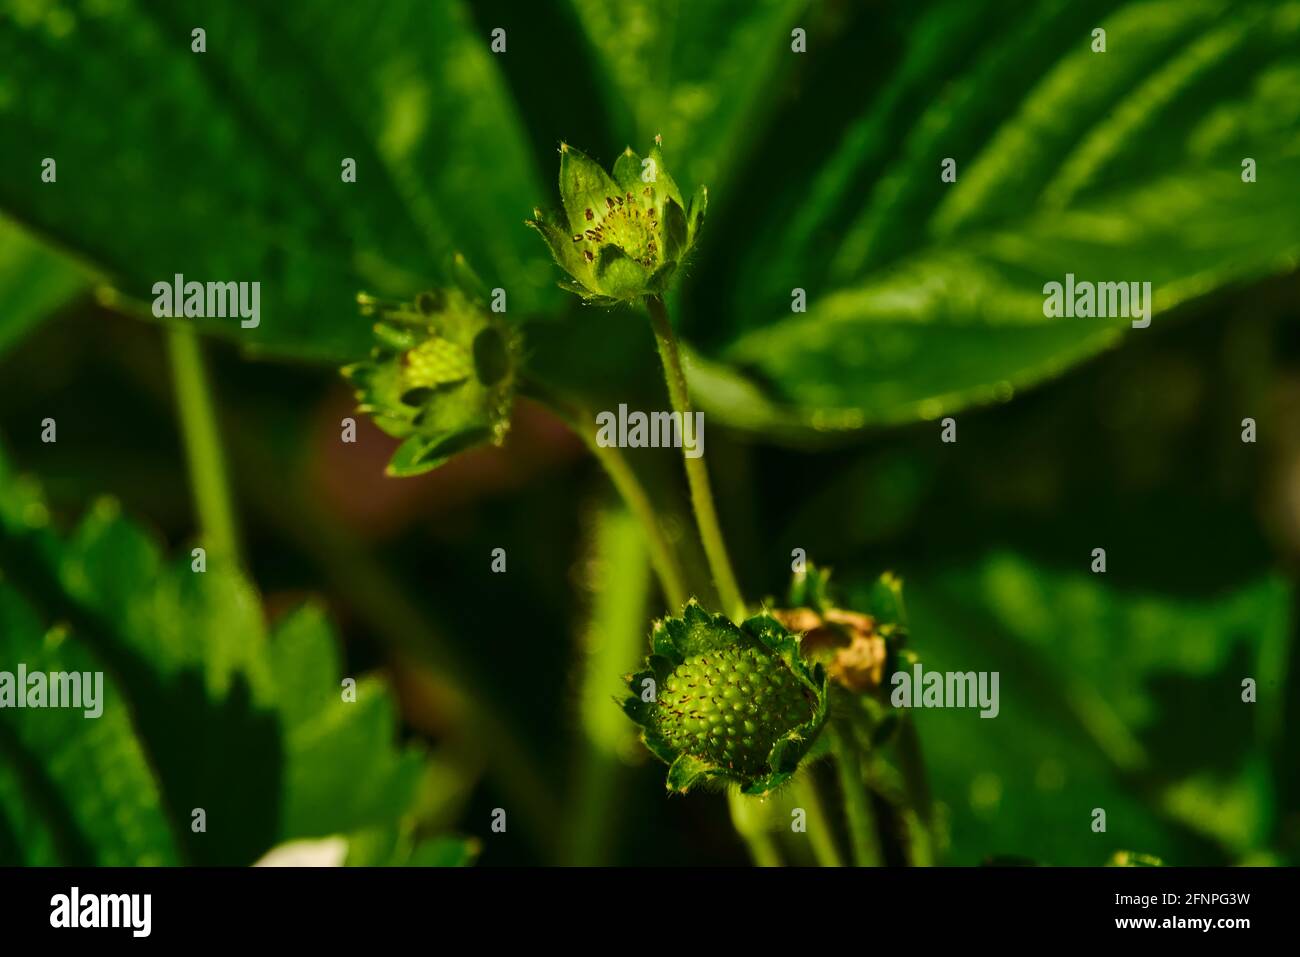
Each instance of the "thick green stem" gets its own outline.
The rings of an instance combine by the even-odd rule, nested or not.
[[[762,867],[778,867],[783,865],[779,849],[768,828],[767,815],[762,812],[766,809],[759,806],[758,799],[745,796],[738,787],[730,787],[728,791],[728,804],[733,826],[744,842],[755,865]]]
[[[619,495],[637,519],[645,536],[652,566],[660,583],[672,613],[679,613],[689,597],[680,565],[661,528],[652,502],[628,461],[617,447],[603,446],[596,442],[592,415],[570,402],[564,401],[534,383],[528,383],[527,392],[535,399],[560,417],[574,434],[579,437],[602,466]]]
[[[174,388],[186,452],[190,480],[203,540],[210,554],[238,561],[239,544],[218,424],[198,335],[191,330],[173,325],[167,332]]]
[[[864,782],[861,756],[852,736],[851,729],[839,729],[833,723],[828,723],[823,733],[828,735],[838,773],[855,866],[878,866],[881,861],[878,837],[869,794]]]
[[[746,616],[746,607],[735,578],[720,527],[711,491],[707,467],[703,456],[690,457],[683,448],[683,459],[700,537],[723,608],[738,622]],[[674,410],[682,416],[684,431],[693,413],[677,345],[663,300],[654,295],[646,300],[664,370],[667,387]]]
[[[829,821],[824,809],[819,790],[812,768],[808,768],[794,783],[795,798],[805,810],[808,837],[817,863],[824,867],[843,867],[843,861],[834,840]]]

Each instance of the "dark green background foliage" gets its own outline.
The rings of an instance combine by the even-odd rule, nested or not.
[[[663,607],[638,532],[579,445],[538,405],[519,400],[506,448],[471,453],[418,480],[382,476],[394,444],[362,419],[357,445],[337,441],[352,399],[336,368],[366,355],[370,333],[354,294],[406,295],[443,281],[448,254],[462,250],[523,331],[528,375],[593,408],[666,408],[645,316],[586,308],[554,286],[559,272],[522,219],[556,201],[557,145],[567,141],[604,163],[660,134],[676,181],[709,186],[709,218],[671,308],[687,346],[722,518],[748,598],[784,593],[792,548],[805,548],[858,604],[882,568],[904,577],[913,649],[929,668],[1001,672],[1001,715],[922,711],[917,721],[947,840],[940,860],[1098,864],[1125,848],[1179,864],[1300,860],[1300,693],[1294,587],[1300,546],[1300,3],[1208,0],[866,2],[534,0],[528,3],[0,0],[0,667],[105,668],[109,703],[98,722],[63,712],[0,712],[0,862],[247,863],[287,839],[347,834],[350,863],[458,863],[481,845],[481,862],[733,863],[745,859],[716,796],[664,797],[663,776],[613,702]],[[187,570],[196,532],[162,326],[147,316],[152,284],[180,271],[189,279],[262,282],[262,326],[188,319],[205,334],[243,541],[244,572],[218,561],[202,579]],[[1064,276],[1154,283],[1154,323],[1042,317],[1042,284]],[[689,540],[678,463],[664,450],[629,451],[667,523]],[[364,674],[355,706],[338,701],[340,676]],[[959,442],[940,444],[938,417],[957,415]],[[208,811],[208,834],[190,833],[189,808]],[[488,572],[495,547],[508,549],[508,574]],[[489,52],[492,28],[507,29],[508,53]],[[1242,678],[1258,680],[1258,703],[1240,703]],[[1094,547],[1107,548],[1107,574],[1088,571]],[[58,183],[40,183],[42,158],[57,159]],[[792,288],[807,289],[808,313],[790,313]],[[939,182],[942,158],[958,160],[957,183]],[[807,30],[808,53],[790,52],[792,27]],[[58,420],[58,443],[39,441],[44,417]],[[357,183],[340,182],[341,158],[357,160]],[[194,26],[207,29],[207,53],[190,52]],[[495,807],[509,812],[507,834],[490,832]],[[1258,421],[1259,443],[1239,439],[1246,416]],[[1242,158],[1257,160],[1258,182],[1241,182]],[[1107,53],[1090,51],[1095,26],[1107,29]]]

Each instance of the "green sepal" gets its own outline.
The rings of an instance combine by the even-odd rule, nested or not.
[[[749,794],[760,794],[778,786],[792,775],[826,722],[829,713],[827,676],[822,663],[808,661],[801,653],[801,639],[767,613],[762,613],[743,622],[742,628],[753,635],[781,659],[786,666],[815,697],[817,703],[810,720],[790,730],[774,744],[769,756],[769,765],[772,771],[768,778],[753,783],[742,789]]]
[[[644,184],[641,179],[642,173],[642,158],[629,145],[615,162],[613,169],[613,179],[623,192],[638,192]]]
[[[672,261],[664,263],[653,272],[648,281],[648,285],[656,294],[663,295],[666,291],[675,273],[678,264]]]
[[[471,448],[490,442],[492,437],[488,429],[470,429],[461,432],[433,437],[412,435],[401,443],[386,468],[386,474],[392,477],[411,477],[429,472],[444,464],[456,455]]]
[[[667,657],[655,654],[650,654],[647,662],[650,669],[657,682],[661,684],[669,677],[676,666],[674,662]]]
[[[409,477],[425,473],[437,467],[442,461],[431,455],[436,441],[414,434],[403,441],[393,455],[385,470],[388,475],[395,477]]]
[[[905,633],[907,624],[900,577],[891,572],[884,572],[872,583],[861,608],[855,609],[873,617],[877,628],[885,634]],[[821,615],[833,609],[843,607],[834,592],[831,581],[831,570],[808,562],[805,571],[793,575],[787,595],[787,608],[810,608]]]
[[[673,199],[668,199],[663,206],[663,221],[664,255],[667,260],[675,262],[680,259],[687,246],[687,225],[686,214],[680,205]]]
[[[532,219],[525,220],[525,224],[537,230],[546,242],[557,264],[575,278],[573,282],[581,296],[589,292],[592,278],[592,268],[577,248],[568,229],[559,222],[555,214],[537,209]],[[569,288],[563,280],[560,285],[565,288]]]
[[[906,614],[902,594],[902,581],[890,571],[881,575],[873,585],[867,600],[866,612],[871,615],[880,623],[897,625],[902,628],[906,628]]]
[[[473,299],[479,302],[486,302],[490,296],[490,291],[487,286],[470,265],[464,255],[459,252],[452,253],[450,270],[454,283],[463,290]]]
[[[619,187],[600,165],[578,150],[562,143],[559,180],[561,199],[571,231],[575,234],[580,233],[587,228],[586,209],[594,211],[605,208],[607,198],[620,195]]]
[[[654,183],[656,195],[660,197],[661,204],[670,198],[681,208],[685,208],[685,201],[681,192],[672,176],[668,171],[660,145],[657,141],[651,148],[648,157],[654,161],[655,177]]]
[[[707,206],[708,193],[705,185],[700,185],[692,197],[686,211],[686,215],[688,223],[687,236],[687,245],[693,245],[697,234],[703,223]]]
[[[830,596],[830,571],[816,566],[808,561],[804,571],[795,573],[788,591],[787,603],[790,608],[805,607],[810,608],[820,615],[833,606]]]
[[[649,713],[653,703],[643,700],[643,685],[646,680],[654,681],[657,689],[659,680],[653,671],[644,670],[624,677],[630,693],[628,697],[619,702],[623,712],[637,724],[644,724],[649,718]]]
[[[680,754],[671,762],[666,781],[667,789],[678,793],[686,793],[695,785],[706,781],[709,777],[714,776],[714,769],[709,765],[694,756],[686,754]]]
[[[615,299],[635,298],[643,294],[647,284],[647,277],[645,267],[628,257],[622,249],[613,245],[606,245],[601,247],[596,258],[595,275],[598,287],[601,293]]]
[[[737,628],[726,616],[707,612],[697,600],[692,597],[685,606],[681,617],[671,617],[657,622],[651,634],[651,655],[663,658],[675,667],[683,662],[689,656],[704,653],[735,642]]]
[[[412,348],[421,340],[417,330],[407,325],[398,325],[383,321],[375,322],[372,331],[379,348],[396,352],[402,352]]]

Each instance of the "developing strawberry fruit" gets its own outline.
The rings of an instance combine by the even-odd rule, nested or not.
[[[749,794],[763,794],[788,780],[810,748],[827,718],[827,678],[822,664],[808,662],[800,655],[799,638],[766,613],[748,619],[738,626],[722,615],[711,615],[692,599],[679,618],[670,618],[655,624],[646,670],[627,677],[632,696],[624,702],[624,711],[641,726],[643,739],[650,751],[670,765],[666,787],[680,793],[700,784],[733,781]]]

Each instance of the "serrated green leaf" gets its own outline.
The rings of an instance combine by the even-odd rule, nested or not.
[[[85,707],[21,709],[11,700],[0,711],[0,760],[11,789],[8,804],[22,800],[40,820],[34,826],[48,837],[24,844],[21,857],[6,864],[65,864],[115,866],[177,864],[179,857],[162,796],[149,766],[149,756],[136,740],[126,697],[103,663],[62,632],[48,632],[35,611],[7,584],[0,581],[0,655],[6,682],[15,682],[20,665],[27,674],[75,673],[83,694],[97,697],[98,716],[88,716]]]
[[[15,478],[0,455],[0,641],[4,662],[23,661],[32,669],[104,672],[103,715],[92,720],[68,709],[48,708],[23,712],[0,708],[0,818],[11,821],[14,783],[42,810],[47,833],[20,846],[25,862],[90,864],[251,863],[273,845],[291,838],[326,836],[396,821],[410,810],[424,759],[419,751],[397,747],[393,709],[385,691],[373,680],[359,681],[355,705],[342,700],[333,637],[323,615],[309,607],[292,615],[268,638],[257,593],[238,571],[211,555],[205,572],[192,571],[190,560],[165,562],[155,541],[121,516],[113,502],[101,500],[66,538],[51,529],[34,483]],[[207,831],[191,829],[194,808],[206,813]]]
[[[309,720],[287,727],[285,742],[288,755],[281,822],[282,840],[331,834],[399,819],[411,806],[424,762],[418,751],[397,752],[392,745],[397,733],[393,705],[377,680],[358,681],[355,703],[343,702],[337,680],[317,690],[317,708]]]

